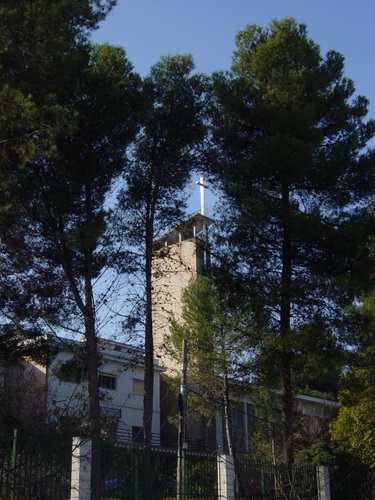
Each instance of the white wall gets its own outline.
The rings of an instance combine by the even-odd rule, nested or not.
[[[141,364],[134,361],[134,355],[129,354],[129,348],[125,354],[118,349],[107,349],[102,350],[102,364],[99,371],[100,374],[116,377],[115,389],[100,389],[101,397],[101,406],[105,411],[117,414],[120,409],[121,415],[118,427],[119,431],[132,432],[132,426],[143,427],[143,395],[133,394],[133,379],[144,380],[144,370]],[[88,400],[87,382],[80,383],[61,381],[56,374],[56,370],[60,364],[73,358],[73,354],[67,350],[58,353],[48,370],[48,409],[58,413],[65,412],[70,415],[77,415],[86,411],[87,416]],[[155,365],[154,390],[154,409],[152,427],[152,433],[160,436],[160,374],[163,370]]]

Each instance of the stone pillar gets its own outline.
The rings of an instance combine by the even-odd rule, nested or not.
[[[72,446],[72,460],[71,483],[71,500],[90,500],[91,496],[91,445],[92,447],[91,439],[82,438],[74,436]]]
[[[329,471],[329,470],[327,466],[317,466],[316,470],[317,470],[318,495],[318,499],[321,500],[331,500],[330,488]]]
[[[234,466],[233,457],[229,455],[222,454],[217,456],[217,463],[218,485],[218,498],[221,500],[234,500],[235,496],[234,475]]]

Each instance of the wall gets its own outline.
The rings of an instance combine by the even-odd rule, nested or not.
[[[106,420],[118,419],[118,434],[125,433],[131,436],[133,427],[143,427],[143,395],[133,393],[133,379],[144,380],[144,367],[134,357],[128,347],[121,351],[121,344],[116,344],[116,349],[102,349],[102,363],[99,372],[106,380],[115,379],[114,387],[100,387],[102,412],[111,418]],[[73,353],[65,350],[58,353],[48,370],[48,408],[55,416],[64,415],[78,418],[80,421],[87,419],[88,409],[88,398],[87,383],[84,379],[81,383],[76,380],[60,380],[58,376],[58,370],[62,363],[73,359]],[[152,431],[154,435],[160,435],[160,374],[162,369],[155,365],[154,398],[154,409]]]
[[[167,370],[167,374],[174,376],[179,374],[180,364],[171,358],[166,351],[165,346],[169,333],[169,325],[172,317],[179,319],[181,315],[182,308],[181,299],[183,289],[187,287],[192,277],[197,276],[196,238],[192,238],[160,249],[154,253],[153,269],[153,321],[154,335],[155,357],[160,360]]]

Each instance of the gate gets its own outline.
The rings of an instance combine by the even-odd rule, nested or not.
[[[120,443],[107,443],[102,445],[102,497],[107,499],[136,500],[142,499],[143,457],[143,447],[132,444]],[[185,465],[185,487],[186,497],[190,500],[217,499],[217,472],[216,455],[193,452],[186,452]],[[153,447],[151,453],[151,491],[153,500],[167,500],[176,498],[177,486],[176,474],[177,470],[177,451]]]

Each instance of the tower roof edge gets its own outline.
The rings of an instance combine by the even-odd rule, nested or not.
[[[177,242],[186,240],[194,237],[203,231],[205,224],[206,228],[210,226],[214,223],[214,220],[198,212],[197,212],[190,215],[184,220],[169,231],[158,238],[154,241],[154,245],[157,246],[162,245],[166,240],[168,244],[178,243]]]

